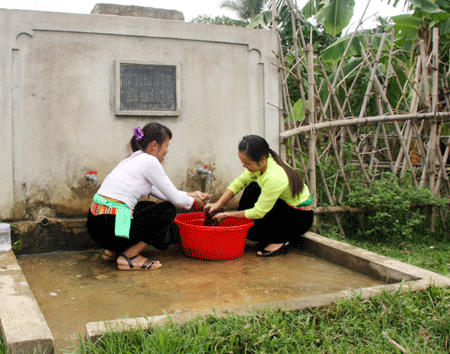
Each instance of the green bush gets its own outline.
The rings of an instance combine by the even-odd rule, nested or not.
[[[375,180],[370,190],[367,186],[356,185],[348,197],[348,205],[354,207],[363,208],[367,210],[361,215],[362,219],[358,226],[352,228],[357,236],[368,238],[374,241],[380,241],[388,238],[394,240],[408,241],[413,239],[418,234],[426,235],[430,233],[430,227],[431,217],[434,217],[434,222],[439,222],[438,213],[434,213],[430,207],[424,208],[424,205],[440,208],[446,208],[448,203],[447,199],[436,195],[426,188],[416,188],[406,179],[393,178],[391,174],[386,174],[381,178]]]

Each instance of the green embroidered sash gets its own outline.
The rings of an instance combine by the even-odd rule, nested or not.
[[[306,201],[298,205],[298,207],[303,206],[308,206],[312,204],[313,202],[313,198],[311,194],[310,193],[310,198]]]
[[[109,200],[105,198],[98,194],[95,194],[93,200],[95,202],[99,204],[104,205],[110,208],[117,208],[115,223],[115,235],[119,237],[129,238],[129,234],[131,225],[131,209],[125,204]]]

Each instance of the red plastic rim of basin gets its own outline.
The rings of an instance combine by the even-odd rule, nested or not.
[[[205,214],[202,212],[195,212],[176,215],[175,221],[180,228],[181,242],[184,250],[187,255],[195,258],[210,260],[228,260],[240,257],[244,251],[246,238],[248,229],[255,223],[248,219],[226,218],[216,227],[204,226]]]

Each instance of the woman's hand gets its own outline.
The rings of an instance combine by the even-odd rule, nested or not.
[[[195,196],[197,197],[194,197],[194,202],[190,210],[195,211],[203,211],[204,207],[204,205],[203,200],[199,197]]]
[[[198,195],[202,201],[205,201],[210,199],[210,195],[208,193],[198,192],[197,193]]]
[[[224,219],[230,216],[229,213],[225,212],[221,212],[223,213],[219,213],[213,216],[213,219],[217,220],[219,223]]]
[[[207,193],[200,192],[198,191],[193,191],[195,192],[190,192],[186,194],[189,196],[195,198],[197,197],[203,201],[210,199],[210,195]]]
[[[240,210],[242,211],[236,211],[220,212],[213,216],[213,219],[215,219],[219,221],[220,222],[224,219],[228,217],[239,218],[245,218],[245,210]]]
[[[215,211],[221,207],[221,203],[217,202],[213,203],[210,203],[206,204],[205,209],[207,209],[211,215],[212,213],[213,215],[214,211]]]
[[[234,193],[231,190],[227,189],[218,200],[214,203],[208,203],[205,207],[205,209],[208,209],[209,213],[213,214],[216,211],[220,208],[227,202],[234,197]]]

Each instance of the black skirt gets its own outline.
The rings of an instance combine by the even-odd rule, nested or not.
[[[278,199],[274,206],[263,218],[254,220],[254,225],[249,229],[247,238],[254,241],[266,244],[292,242],[308,231],[313,224],[314,212],[301,210],[296,209],[288,205],[285,201]],[[253,208],[261,193],[261,189],[256,182],[252,182],[244,191],[239,204],[239,210],[244,210]]]
[[[131,223],[129,238],[119,237],[115,235],[115,222],[116,216],[107,214],[95,216],[89,210],[87,221],[88,232],[91,238],[102,248],[113,251],[121,252],[138,243],[143,242],[152,246],[160,250],[165,250],[171,244],[180,242],[179,229],[174,222],[176,215],[176,208],[172,203],[168,202],[157,203],[145,201],[143,202],[138,202],[133,212],[133,216]]]

